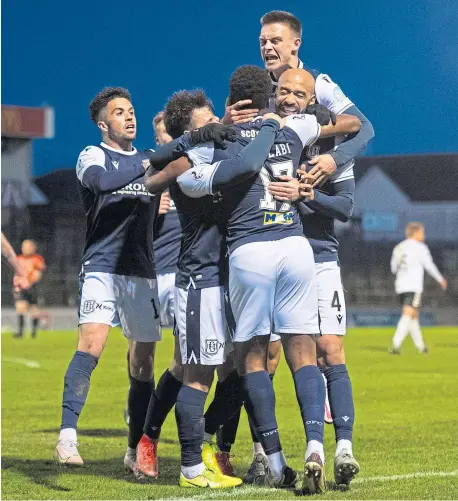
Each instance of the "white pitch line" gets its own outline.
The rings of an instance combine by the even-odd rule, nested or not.
[[[2,356],[2,361],[7,362],[24,365],[30,368],[37,369],[35,368],[40,368],[40,363],[37,361],[32,360],[23,358],[3,357]]]
[[[357,478],[351,484],[362,484],[364,483],[382,481],[380,482],[391,481],[402,480],[414,478],[437,477],[441,477],[458,476],[458,470],[450,471],[451,472],[440,471],[418,472],[409,474],[405,474],[386,476],[378,476]]]
[[[256,493],[258,495],[263,492],[267,493],[271,493],[273,489],[251,486],[247,486],[245,487],[240,487],[229,490],[225,490],[224,492],[205,489],[205,493],[188,497],[189,498],[173,498],[177,501],[189,501],[189,499],[203,500],[208,499],[227,499]],[[361,484],[373,482],[380,482],[401,480],[417,478],[436,477],[443,477],[458,476],[458,470],[448,472],[442,471],[416,472],[416,473],[386,476],[378,476],[358,478],[353,481],[352,485],[357,484]],[[160,498],[156,501],[166,501],[170,498]]]

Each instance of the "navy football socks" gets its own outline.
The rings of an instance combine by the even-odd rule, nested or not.
[[[324,435],[324,417],[325,395],[325,386],[320,371],[317,366],[304,366],[295,372],[293,376],[295,385],[296,393],[306,434],[307,442],[314,440],[323,443]]]
[[[129,427],[128,442],[128,447],[135,450],[143,434],[143,429],[152,392],[154,391],[154,379],[146,382],[144,381],[140,381],[130,376],[130,386],[128,396]]]
[[[245,392],[245,408],[254,425],[255,433],[259,439],[267,456],[268,455],[282,451],[278,431],[278,427],[275,414],[275,396],[272,383],[266,370],[247,374],[242,377],[243,385]]]
[[[222,383],[218,382],[216,386],[214,398],[207,410],[205,414],[205,432],[213,436],[221,426],[226,424],[229,419],[240,410],[243,401],[240,377],[234,369],[226,378]]]
[[[223,426],[219,428],[216,435],[217,443],[219,449],[224,452],[230,452],[232,446],[235,442],[236,437],[238,428],[241,411],[241,406],[235,413]]]
[[[258,437],[256,435],[256,431],[255,433],[254,427],[250,418],[248,419],[250,431],[253,443],[259,443],[260,441]],[[273,385],[274,374],[269,374],[269,378]]]
[[[336,441],[343,440],[347,440],[352,441],[352,436],[355,414],[351,383],[345,363],[331,366],[325,368],[323,372],[327,380],[328,391],[328,395],[335,431]]]
[[[144,432],[150,439],[158,439],[160,435],[162,426],[167,416],[175,404],[180,390],[182,386],[182,382],[178,380],[167,370],[162,375],[155,390],[152,394],[149,403],[145,422],[144,423]]]
[[[79,417],[86,400],[90,384],[90,377],[98,362],[99,359],[88,353],[76,351],[69,365],[64,378],[64,385],[62,409],[62,416],[61,429],[70,428],[76,429]]]
[[[190,467],[198,465],[202,463],[202,445],[204,437],[204,409],[207,393],[188,386],[183,385],[179,392],[175,407],[175,411],[178,429],[178,433],[181,449],[181,464],[185,467]]]

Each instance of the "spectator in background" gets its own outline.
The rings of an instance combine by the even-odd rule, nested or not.
[[[18,260],[25,272],[29,287],[25,288],[18,288],[18,283],[21,282],[21,273],[16,272],[13,283],[15,288],[15,305],[18,318],[18,332],[13,336],[16,338],[23,338],[25,321],[25,315],[29,314],[32,320],[32,338],[36,337],[40,316],[40,312],[38,308],[38,294],[37,287],[42,278],[42,275],[46,267],[44,258],[36,252],[36,243],[32,240],[27,239],[22,242],[22,254],[17,257]]]

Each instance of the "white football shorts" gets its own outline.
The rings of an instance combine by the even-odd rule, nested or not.
[[[162,326],[173,326],[174,322],[174,306],[175,284],[175,273],[166,273],[164,274],[158,274],[157,279],[160,310],[160,321]]]
[[[321,335],[331,334],[338,335],[346,335],[346,310],[344,294],[341,278],[340,267],[336,261],[331,262],[317,263],[315,265],[318,291],[318,309]],[[279,334],[271,334],[270,342],[281,340]]]
[[[183,364],[219,365],[223,364],[227,356],[232,350],[232,324],[228,310],[229,306],[225,296],[224,287],[218,286],[200,289],[189,288],[183,289],[175,286],[175,335],[179,335],[180,350]]]
[[[318,298],[320,326],[320,331],[322,335],[332,334],[337,335],[346,335],[346,309],[340,267],[336,260],[330,262],[316,263],[316,271],[318,290]]]
[[[317,288],[313,252],[307,239],[298,235],[275,241],[253,242],[238,247],[229,257],[229,281],[230,301],[236,324],[233,342],[243,342],[260,335],[277,334],[319,334]]]
[[[102,323],[112,327],[121,326],[124,336],[128,339],[141,342],[155,342],[161,340],[159,303],[156,280],[138,277],[126,276],[100,272],[87,272],[80,275],[80,291],[79,324],[92,323]]]

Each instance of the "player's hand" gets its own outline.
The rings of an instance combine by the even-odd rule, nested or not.
[[[169,193],[166,191],[161,194],[161,196],[158,214],[162,215],[166,214],[169,210],[170,206],[170,198]]]
[[[313,201],[314,199],[314,189],[312,185],[308,183],[300,183],[299,191],[301,198],[305,201]]]
[[[202,143],[213,141],[218,148],[225,149],[227,148],[225,141],[235,142],[237,136],[235,131],[230,126],[217,122],[211,122],[198,129],[194,129],[190,134],[190,142],[192,146]]]
[[[299,189],[300,189],[300,184],[299,180],[294,178],[290,176],[279,176],[280,182],[270,182],[268,189],[271,195],[273,195],[278,201],[293,202],[299,200],[301,197]]]
[[[15,275],[13,279],[13,289],[16,293],[22,291],[20,290],[25,290],[29,288],[30,287],[30,283],[27,277],[23,275]]]
[[[440,283],[441,288],[444,290],[446,290],[448,286],[448,283],[446,279],[443,279]]]
[[[329,154],[324,154],[313,158],[308,161],[309,165],[313,167],[308,173],[313,176],[314,180],[312,184],[314,188],[315,187],[319,186],[326,182],[332,174],[336,171],[337,167],[334,158]]]
[[[259,109],[251,108],[253,109],[240,109],[251,104],[253,102],[250,100],[241,100],[230,106],[227,106],[225,110],[225,114],[221,120],[221,123],[228,125],[234,124],[243,123],[253,120],[259,113]]]
[[[267,114],[263,115],[263,120],[265,121],[269,119],[275,120],[280,126],[280,128],[283,128],[285,124],[286,118],[282,118],[278,115],[274,113],[265,113]]]
[[[336,125],[336,114],[331,111],[326,107],[320,104],[317,103],[313,104],[309,104],[305,110],[305,113],[315,115],[317,122],[321,125],[325,126],[330,124],[330,121],[334,125]]]

